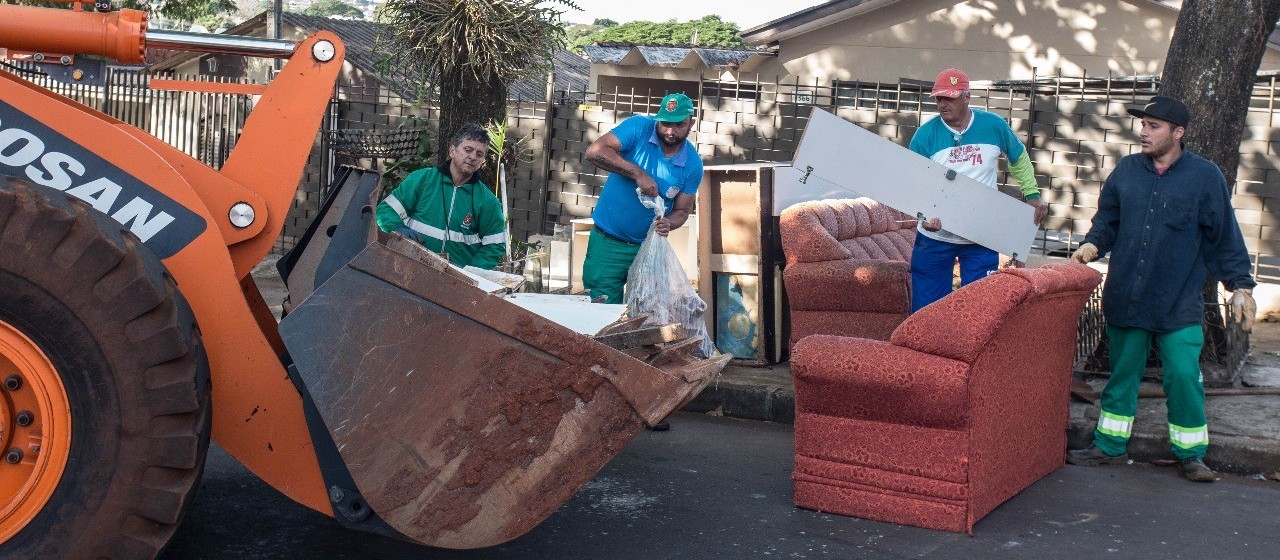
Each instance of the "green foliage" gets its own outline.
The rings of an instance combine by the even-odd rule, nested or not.
[[[357,19],[364,19],[364,14],[359,9],[341,0],[319,0],[309,6],[302,12],[304,15],[324,17],[337,16],[349,17]]]
[[[419,142],[417,152],[412,155],[395,159],[390,164],[386,166],[382,174],[382,183],[381,187],[384,192],[379,196],[379,200],[397,186],[410,173],[418,169],[435,165],[433,145],[433,139],[426,119],[410,116],[406,121],[400,124],[398,128],[423,129]]]
[[[377,23],[383,24],[387,23],[387,14],[386,12],[387,2],[383,1],[376,4],[375,7],[373,17],[373,21]]]
[[[602,28],[606,28],[616,26],[620,23],[612,19],[602,18],[597,18],[593,21],[592,25],[597,26]]]
[[[494,120],[483,126],[490,138],[489,157],[486,164],[493,169],[494,177],[498,176],[497,170],[500,165],[505,166],[505,170],[508,177],[512,175],[519,164],[532,162],[532,152],[526,145],[527,138],[511,135],[505,121],[498,121]],[[496,180],[493,184],[495,195],[500,196],[500,188]]]
[[[443,75],[462,73],[478,79],[494,77],[508,84],[526,76],[543,74],[549,69],[552,58],[560,47],[565,31],[558,23],[564,11],[548,5],[560,4],[577,9],[569,0],[495,0],[483,1],[461,0],[387,0],[384,11],[388,27],[379,37],[376,48],[388,66],[420,71],[434,82]]]
[[[531,76],[545,76],[555,55],[562,47],[566,31],[559,23],[565,8],[579,9],[569,0],[388,0],[384,10],[386,25],[375,46],[375,52],[381,55],[382,72],[404,74],[413,83],[420,83],[419,98],[426,98],[437,87],[441,116],[436,152],[442,152],[447,139],[465,122],[505,121],[507,91],[513,82]]]
[[[605,29],[605,27],[592,24],[570,24],[565,27],[565,36],[564,45],[569,46],[575,45],[582,38]]]
[[[572,43],[574,50],[580,50],[584,46],[596,42],[616,42],[655,45],[689,45],[731,47],[743,47],[738,26],[732,22],[726,22],[716,15],[709,15],[700,19],[683,22],[669,21],[665,22],[635,21],[605,28],[579,38]]]
[[[213,32],[220,28],[231,28],[234,24],[229,15],[225,14],[219,14],[207,15],[196,19],[192,24],[202,26],[210,32]]]
[[[117,7],[141,10],[162,15],[168,18],[185,21],[196,21],[204,17],[230,13],[236,11],[236,6],[233,0],[123,0]]]

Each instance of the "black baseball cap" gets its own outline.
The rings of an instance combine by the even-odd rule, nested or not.
[[[1136,117],[1150,117],[1166,121],[1178,126],[1186,127],[1190,119],[1189,108],[1182,102],[1169,96],[1154,96],[1144,105],[1140,108],[1136,107],[1128,109],[1128,113]]]

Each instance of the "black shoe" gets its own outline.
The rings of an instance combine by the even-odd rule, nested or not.
[[[647,430],[654,431],[666,431],[670,430],[670,425],[668,421],[664,419],[664,420],[655,425],[646,427]]]
[[[1194,457],[1181,460],[1180,466],[1183,474],[1189,481],[1211,483],[1215,481],[1215,473],[1205,465],[1201,458]]]
[[[1127,453],[1116,456],[1108,455],[1091,444],[1088,448],[1067,451],[1066,462],[1074,465],[1089,466],[1093,466],[1115,464],[1126,464],[1128,461]]]

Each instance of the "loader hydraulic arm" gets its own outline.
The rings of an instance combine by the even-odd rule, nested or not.
[[[298,392],[285,370],[277,326],[248,275],[270,251],[282,228],[345,57],[344,47],[336,35],[322,30],[299,42],[248,37],[151,31],[142,12],[92,12],[0,4],[0,49],[45,54],[44,63],[59,63],[62,55],[94,54],[139,63],[147,47],[289,59],[249,114],[234,150],[220,170],[215,170],[143,130],[62,97],[5,72],[0,72],[0,104],[5,127],[13,127],[23,118],[64,139],[79,158],[136,178],[146,190],[173,202],[169,216],[183,214],[196,224],[189,237],[179,239],[177,226],[154,235],[147,247],[163,245],[170,250],[157,252],[191,306],[199,325],[210,370],[213,438],[263,480],[295,500],[318,511],[332,513]],[[100,210],[114,218],[120,211],[99,199]],[[41,177],[36,171],[11,169],[9,175]],[[71,173],[77,177],[100,172],[96,168]]]
[[[219,172],[211,170],[152,136],[138,130],[129,131],[183,173],[214,216],[228,246],[238,278],[242,278],[269,253],[282,228],[344,58],[346,49],[336,35],[322,31],[300,42],[248,37],[148,30],[146,13],[134,10],[103,13],[81,11],[79,2],[70,10],[0,4],[0,43],[10,50],[49,54],[95,54],[127,63],[143,63],[146,47],[185,51],[289,59],[250,114],[235,147]],[[211,92],[221,84],[208,83]]]

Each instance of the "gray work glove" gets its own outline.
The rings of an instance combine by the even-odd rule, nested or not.
[[[1083,243],[1070,257],[1071,262],[1085,264],[1093,261],[1098,258],[1098,250],[1096,246],[1091,243]]]
[[[1250,332],[1254,324],[1257,311],[1256,303],[1252,295],[1252,289],[1246,288],[1235,289],[1229,301],[1229,309],[1235,322],[1240,325],[1243,332]]]

